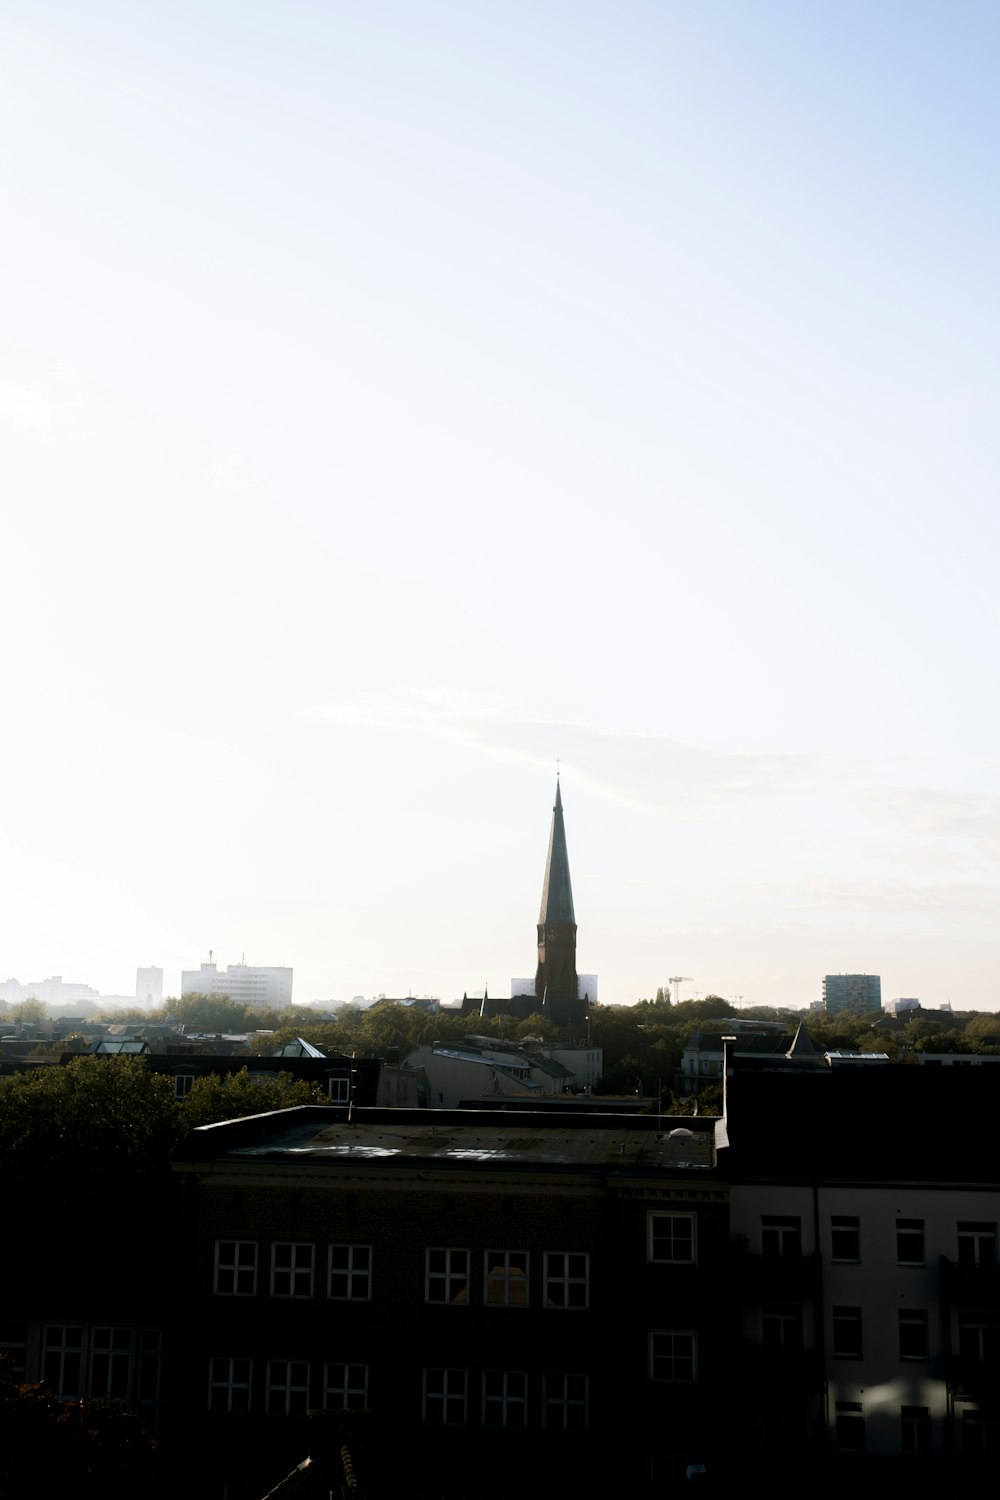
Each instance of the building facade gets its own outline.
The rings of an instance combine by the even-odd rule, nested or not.
[[[293,969],[285,966],[269,967],[237,964],[220,971],[214,962],[202,963],[197,971],[181,971],[181,997],[193,994],[224,995],[241,1004],[283,1008],[291,1006]]]
[[[823,1007],[828,1013],[851,1012],[879,1012],[881,1008],[881,976],[865,974],[838,974],[825,976],[823,980]]]

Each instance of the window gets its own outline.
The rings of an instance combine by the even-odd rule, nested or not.
[[[336,1410],[366,1409],[368,1405],[368,1366],[364,1364],[326,1363],[325,1370],[324,1403],[326,1408]]]
[[[221,1295],[252,1296],[256,1295],[257,1265],[257,1241],[216,1241],[215,1252],[215,1292]]]
[[[330,1245],[329,1253],[328,1297],[332,1299],[347,1300],[371,1300],[372,1263],[372,1250],[370,1246],[356,1245]]]
[[[8,1357],[8,1370],[17,1383],[24,1383],[25,1377],[28,1336],[28,1325],[26,1321],[19,1320],[9,1321],[5,1318],[0,1324],[0,1354]]]
[[[649,1334],[650,1348],[650,1378],[655,1381],[682,1383],[694,1382],[696,1375],[696,1336],[694,1332],[654,1331]]]
[[[836,1402],[835,1429],[836,1445],[839,1451],[848,1452],[863,1453],[865,1449],[865,1431],[863,1409],[861,1403],[853,1402]]]
[[[801,1351],[803,1343],[803,1320],[801,1307],[797,1305],[765,1305],[762,1309],[762,1346],[769,1350]]]
[[[833,1215],[831,1221],[831,1257],[833,1261],[844,1262],[860,1262],[860,1219],[855,1216],[841,1216]]]
[[[484,1259],[484,1298],[487,1306],[524,1308],[528,1305],[529,1282],[528,1278],[529,1260],[527,1252],[515,1251],[486,1251]]]
[[[483,1375],[483,1425],[491,1427],[524,1428],[527,1424],[527,1376],[524,1372],[485,1371]]]
[[[266,1415],[283,1417],[307,1415],[308,1405],[309,1366],[306,1361],[269,1360],[267,1367]]]
[[[901,1406],[901,1450],[903,1454],[926,1454],[931,1452],[931,1429],[928,1409],[924,1407]]]
[[[860,1359],[862,1355],[862,1322],[860,1307],[833,1306],[833,1356],[840,1358]]]
[[[132,1331],[128,1328],[104,1328],[93,1328],[91,1343],[91,1375],[89,1393],[95,1399],[111,1401],[124,1401],[128,1400],[131,1365]]]
[[[244,1358],[214,1357],[210,1360],[209,1385],[209,1410],[229,1414],[244,1414],[249,1413],[252,1375],[252,1360]]]
[[[962,1451],[964,1455],[979,1457],[997,1454],[1000,1450],[1000,1424],[979,1410],[973,1409],[964,1409],[962,1415]]]
[[[765,1258],[774,1259],[798,1260],[801,1256],[801,1221],[799,1216],[783,1216],[769,1215],[762,1217],[762,1253]]]
[[[926,1310],[909,1309],[899,1311],[898,1316],[899,1342],[899,1354],[901,1359],[924,1360],[928,1359],[928,1314]]]
[[[924,1220],[900,1218],[896,1220],[897,1262],[902,1265],[923,1265],[925,1257],[924,1240]]]
[[[425,1423],[448,1425],[462,1425],[466,1422],[467,1402],[467,1371],[459,1369],[430,1368],[424,1370],[423,1419]]]
[[[997,1229],[995,1223],[976,1221],[958,1221],[958,1263],[965,1266],[993,1266],[997,1264]]]
[[[305,1243],[276,1242],[272,1248],[271,1295],[277,1297],[310,1298],[313,1293],[314,1245]]]
[[[696,1260],[696,1218],[694,1214],[678,1214],[650,1213],[648,1217],[648,1257],[650,1261],[677,1264],[694,1264]]]
[[[173,1095],[175,1099],[182,1100],[186,1098],[190,1092],[195,1080],[195,1074],[186,1074],[178,1073],[173,1075]]]
[[[328,1082],[328,1095],[332,1103],[347,1104],[350,1100],[350,1079],[347,1075],[339,1077],[329,1077]]]
[[[585,1431],[589,1423],[589,1376],[582,1374],[545,1374],[543,1378],[543,1425],[548,1430],[571,1431]]]
[[[581,1310],[587,1308],[589,1299],[589,1255],[583,1252],[546,1252],[544,1258],[544,1307],[551,1308]]]
[[[78,1398],[82,1393],[82,1376],[83,1328],[76,1326],[55,1325],[46,1327],[44,1338],[44,1380],[58,1399],[63,1400]]]
[[[431,1303],[458,1305],[467,1305],[469,1300],[469,1251],[462,1249],[428,1249],[426,1253],[426,1302]]]
[[[984,1364],[997,1365],[1000,1361],[1000,1317],[972,1317],[963,1313],[959,1323],[959,1357],[966,1364]]]

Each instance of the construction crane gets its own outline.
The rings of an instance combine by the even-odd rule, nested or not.
[[[679,987],[682,982],[693,982],[692,976],[677,976],[668,978],[668,982],[673,988],[673,1003],[677,1004],[679,1000]]]

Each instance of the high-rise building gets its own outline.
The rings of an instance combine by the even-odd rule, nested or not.
[[[825,975],[823,982],[823,1007],[829,1013],[852,1012],[881,1012],[881,983],[879,975],[859,974]]]
[[[161,1004],[163,996],[163,969],[155,966],[137,968],[136,977],[136,989],[135,994],[137,1004],[144,1006],[157,1007]]]
[[[197,971],[181,971],[181,997],[191,994],[224,995],[239,1003],[277,1008],[290,1006],[292,1002],[292,983],[293,971],[291,967],[250,966],[242,962],[220,971],[214,962],[202,963]]]

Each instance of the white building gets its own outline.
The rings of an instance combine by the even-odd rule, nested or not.
[[[136,989],[135,994],[137,1004],[154,1008],[159,1007],[162,1002],[163,994],[163,968],[151,966],[137,968],[136,975]]]
[[[214,962],[202,963],[197,971],[181,971],[181,997],[193,994],[224,995],[241,1004],[280,1008],[292,1005],[292,967],[253,966],[242,963],[220,970]]]

